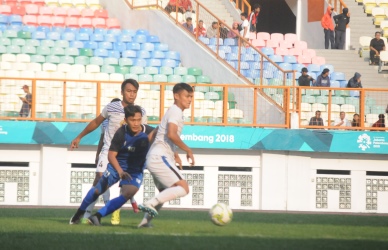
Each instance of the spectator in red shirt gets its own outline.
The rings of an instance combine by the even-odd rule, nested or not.
[[[371,126],[373,127],[385,127],[385,118],[384,114],[379,114],[378,118],[380,119]]]
[[[203,20],[200,20],[198,23],[198,28],[197,26],[194,30],[194,33],[198,35],[198,37],[206,37],[206,29],[207,28],[203,27]]]
[[[180,3],[179,7],[181,8],[183,12],[192,11],[192,4],[190,0],[181,0]]]

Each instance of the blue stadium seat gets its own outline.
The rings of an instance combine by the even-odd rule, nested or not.
[[[157,67],[161,67],[162,65],[161,60],[159,59],[149,59],[145,60],[147,61],[147,66]]]
[[[236,45],[236,40],[231,38],[228,38],[224,39],[224,45],[228,45],[232,46]]]
[[[324,71],[323,70],[323,69],[328,68],[330,71],[330,73],[334,72],[334,66],[329,64],[323,64],[325,65],[321,65],[320,68],[320,72]]]
[[[131,42],[129,43],[127,43],[127,50],[140,50],[140,45],[139,43]]]
[[[8,25],[9,24],[8,19],[8,15],[0,14],[0,24],[3,24]]]
[[[60,40],[61,38],[61,37],[60,33],[51,31],[52,32],[48,32],[46,35],[47,39],[54,40]]]
[[[134,61],[133,61],[135,66],[146,67],[147,65],[147,63],[145,59],[139,58],[138,59],[134,59]]]
[[[171,59],[163,59],[162,62],[162,66],[171,67],[173,68],[177,66],[176,63],[176,61]]]
[[[36,32],[32,33],[32,38],[38,40],[42,40],[46,39],[46,33],[42,31],[34,31]]]
[[[89,41],[84,41],[83,46],[83,48],[94,49],[98,49],[98,44],[97,42],[91,41],[87,40]]]
[[[97,57],[101,57],[105,58],[108,57],[108,50],[104,49],[95,49],[93,55]]]
[[[263,77],[267,79],[269,79],[273,78],[273,72],[272,71],[264,70],[263,71]]]
[[[10,25],[16,24],[21,25],[23,24],[22,17],[19,15],[11,15],[8,17],[8,21]]]
[[[111,42],[113,43],[117,41],[116,37],[117,36],[108,32],[106,35],[104,35],[105,42]]]
[[[70,47],[77,48],[82,48],[84,47],[84,43],[81,41],[73,40],[75,41],[71,41],[70,43]]]
[[[280,63],[279,65],[283,70],[287,71],[292,70],[292,64],[288,63]]]
[[[360,92],[359,91],[351,90],[350,92],[350,96],[353,97],[359,97],[360,96]]]
[[[136,35],[146,35],[144,36],[150,35],[148,30],[141,29],[137,29],[139,30],[136,30]]]
[[[231,46],[232,50],[232,53],[234,53],[238,54],[239,53],[239,49],[238,46]],[[245,54],[246,52],[246,48],[245,47],[241,47],[241,54]]]
[[[160,51],[152,51],[151,53],[151,57],[154,58],[162,59],[166,57],[165,56],[164,52]]]
[[[137,36],[136,34],[133,38],[133,41],[139,43],[145,43],[147,42],[147,38],[146,35],[137,34]]]
[[[79,33],[85,33],[89,35],[89,36],[93,34],[93,28],[80,28],[79,31]]]
[[[261,69],[261,65],[260,62],[249,62],[249,68],[252,70],[256,70]]]
[[[241,56],[241,60],[244,61],[255,61],[254,59],[254,55],[252,54],[242,54]]]
[[[227,60],[227,63],[232,66],[232,67],[236,69],[236,62],[234,61]],[[228,56],[227,55],[227,57],[228,57]]]
[[[136,51],[132,50],[127,50],[123,52],[122,53],[122,57],[125,58],[136,58]]]
[[[149,42],[145,43],[142,43],[141,46],[141,50],[149,51],[153,51],[154,49],[154,44],[152,43],[148,43]]]
[[[279,55],[273,55],[269,56],[269,57],[272,61],[276,63],[280,63],[283,62],[283,57]]]
[[[291,69],[298,71],[296,72],[301,72],[301,69],[305,67],[305,65],[303,64],[293,64],[293,68]]]
[[[209,38],[203,37],[199,37],[198,39],[202,42],[207,45],[209,45],[210,41]]]
[[[168,51],[169,49],[168,44],[160,43],[161,44],[156,44],[154,45],[154,49],[157,51]]]
[[[250,68],[249,63],[244,61],[241,61],[240,64],[240,69],[245,70],[251,69]]]
[[[260,53],[254,49],[250,47],[251,48],[247,48],[246,51],[246,53],[248,54],[255,55]]]
[[[266,47],[262,47],[264,48],[261,48],[261,52],[266,55],[268,56],[273,55],[274,55],[274,51],[273,48]]]
[[[50,27],[44,26],[37,26],[37,31],[41,31],[46,33],[46,34],[51,31]]]
[[[104,35],[107,34],[107,30],[103,28],[94,28],[94,30],[93,34],[100,34]]]
[[[122,32],[121,29],[108,29],[107,32],[107,34],[115,36],[119,36]]]
[[[57,27],[53,26],[51,29],[52,32],[57,32],[61,34],[61,35],[65,32],[65,28],[63,27]]]
[[[287,63],[293,64],[297,63],[297,60],[295,56],[291,55],[285,55],[283,58],[284,62]]]
[[[97,34],[95,33],[91,35],[90,38],[91,41],[99,42],[103,42],[104,40],[104,34],[98,33]]]
[[[122,35],[118,36],[117,40],[121,42],[132,42],[132,37],[128,34],[120,34]]]
[[[136,35],[136,31],[134,30],[127,29],[123,29],[121,34],[126,34],[131,36],[132,37]]]
[[[321,73],[322,71],[320,70],[320,66],[316,64],[309,64],[307,68],[309,72],[314,72]]]
[[[217,38],[210,38],[209,44],[212,45],[217,45]],[[218,38],[218,45],[223,45],[223,39],[222,38]]]
[[[160,41],[158,36],[150,35],[148,35],[147,38],[147,42],[152,43],[159,43]]]
[[[119,65],[122,66],[132,66],[133,64],[133,60],[129,58],[119,58]]]
[[[172,59],[178,61],[180,60],[180,53],[175,51],[167,51],[169,52],[165,52],[165,58],[170,59]]]
[[[344,73],[340,72],[333,72],[332,74],[331,72],[330,79],[333,80],[345,80],[345,77]]]
[[[149,51],[141,50],[139,51],[137,51],[137,57],[140,58],[150,58],[151,56]]]
[[[30,26],[24,25],[26,26],[23,26],[22,30],[24,31],[31,32],[31,34],[35,32],[36,32],[37,28],[34,26]],[[0,17],[1,19],[1,15]],[[0,22],[1,24],[1,20]]]
[[[256,78],[260,78],[260,70],[249,70],[246,76],[247,77],[255,79]]]
[[[115,50],[121,52],[125,51],[126,49],[126,44],[122,42],[117,42],[113,44],[113,50]]]
[[[226,53],[231,53],[232,51],[232,50],[231,46],[228,46],[224,45],[219,47],[220,49],[221,50],[222,50]]]
[[[331,86],[331,87],[336,88],[340,88],[340,82],[338,81],[332,80],[331,82],[330,80]]]
[[[119,51],[113,50],[108,50],[108,57],[114,58],[118,58],[117,59],[121,57],[121,55]]]
[[[228,61],[237,61],[238,59],[238,54],[236,53],[228,53],[226,57]]]
[[[62,40],[73,41],[75,40],[75,33],[68,32],[64,32],[63,34],[62,32],[61,38]]]
[[[99,42],[98,44],[98,48],[102,49],[111,50],[113,49],[113,44],[110,42]]]
[[[81,41],[89,41],[90,39],[89,34],[85,33],[78,33],[76,36],[76,40]]]
[[[66,27],[64,31],[64,32],[68,32],[76,34],[79,33],[79,29],[74,27]]]
[[[338,81],[340,82],[340,87],[342,88],[346,88],[348,83],[348,81],[346,80],[342,80]]]

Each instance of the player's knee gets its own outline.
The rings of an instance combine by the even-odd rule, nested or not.
[[[187,196],[188,193],[189,195],[189,187],[187,182],[185,181],[181,183],[183,184],[179,185],[185,190]]]

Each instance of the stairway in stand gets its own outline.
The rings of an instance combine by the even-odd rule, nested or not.
[[[225,20],[226,24],[231,27],[234,21],[241,21],[239,20],[234,20],[234,19],[222,2],[221,0],[200,0],[200,3],[208,9],[219,18],[222,20]],[[200,19],[206,19],[206,17],[200,15]],[[204,20],[206,24],[206,22],[208,21]]]

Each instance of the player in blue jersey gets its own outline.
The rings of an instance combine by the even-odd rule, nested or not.
[[[107,189],[120,180],[121,192],[120,196],[110,201],[94,215],[89,217],[90,224],[100,225],[100,218],[110,214],[120,208],[137,193],[142,182],[143,178],[143,170],[146,157],[153,134],[153,128],[147,125],[142,125],[142,110],[140,106],[134,105],[129,105],[124,109],[125,115],[125,122],[127,123],[117,130],[111,142],[108,154],[109,163],[106,170],[96,186],[92,187],[87,194],[76,213],[70,220],[70,224],[76,224],[84,214],[88,206],[96,200],[100,194],[104,193]]]
[[[93,187],[96,184],[106,170],[108,162],[108,153],[111,141],[115,132],[121,126],[121,122],[123,122],[124,116],[124,108],[130,104],[134,104],[139,86],[138,82],[133,79],[126,79],[121,85],[122,101],[112,102],[107,105],[102,111],[101,114],[88,124],[84,130],[71,142],[71,150],[78,148],[80,142],[83,137],[96,129],[105,121],[107,121],[106,127],[104,130],[103,145],[99,154],[97,162],[96,174]],[[120,214],[119,211],[112,215],[112,224],[116,225],[120,223]],[[91,204],[86,211],[85,216],[86,220],[90,216],[97,200]],[[103,194],[104,203],[109,202],[109,189]],[[147,118],[144,108],[143,111],[143,123],[147,123]],[[134,203],[135,199],[131,202]]]

